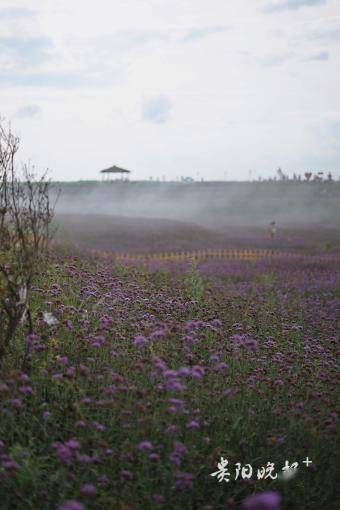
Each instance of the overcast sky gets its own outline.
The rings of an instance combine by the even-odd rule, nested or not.
[[[22,139],[21,160],[31,159],[38,168],[49,167],[53,179],[65,180],[96,179],[100,169],[116,164],[132,170],[134,179],[186,176],[217,180],[225,178],[243,180],[249,177],[273,175],[278,165],[288,172],[331,171],[340,177],[340,0],[176,0],[0,0],[0,114],[10,121]]]

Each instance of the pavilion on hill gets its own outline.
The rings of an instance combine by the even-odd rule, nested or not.
[[[112,180],[112,176],[114,175],[118,175],[120,179],[123,179],[124,175],[127,175],[131,173],[129,170],[124,169],[117,166],[112,166],[112,167],[99,171],[102,175],[102,179],[108,180]]]

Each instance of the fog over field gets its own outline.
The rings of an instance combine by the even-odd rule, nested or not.
[[[308,249],[313,246],[316,236],[323,246],[336,247],[340,242],[340,184],[335,182],[315,183],[298,182],[230,183],[176,183],[122,182],[106,182],[54,184],[54,189],[61,188],[61,193],[56,206],[55,222],[58,227],[57,238],[107,250],[140,251],[211,248],[234,246],[253,247],[301,248]],[[276,221],[278,233],[274,240],[268,239],[268,226],[271,221]]]
[[[193,222],[200,225],[218,228],[228,225],[263,226],[274,220],[283,226],[305,225],[318,223],[326,227],[339,225],[340,217],[340,184],[335,182],[315,183],[271,183],[235,183],[215,182],[183,184],[185,183],[176,183],[116,182],[55,184],[55,188],[60,187],[61,193],[56,209],[57,214],[100,214],[120,216],[154,218],[162,218]]]

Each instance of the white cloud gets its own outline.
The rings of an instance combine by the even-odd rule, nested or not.
[[[14,7],[7,7],[5,8],[0,8],[0,20],[4,21],[13,20],[17,20],[21,18],[23,18],[32,17],[35,13],[35,11],[28,8]]]
[[[158,96],[143,101],[142,108],[142,119],[145,121],[157,124],[162,124],[166,122],[170,119],[172,105],[170,100],[165,96]]]
[[[324,5],[327,0],[279,0],[275,3],[270,3],[265,7],[265,11],[274,13],[282,11],[297,10],[303,7],[311,7],[315,6]]]
[[[313,40],[329,42],[334,41],[340,41],[340,24],[338,25],[332,23],[332,25],[328,27],[322,27],[310,32],[306,35],[306,38]]]
[[[17,117],[22,118],[31,118],[36,116],[41,113],[41,110],[39,106],[34,104],[29,104],[31,105],[27,105],[23,106],[17,110],[16,115]]]
[[[181,42],[186,43],[191,43],[217,34],[222,33],[228,30],[229,30],[229,28],[225,26],[211,26],[213,27],[192,28],[194,29],[190,30],[182,37]]]
[[[308,54],[305,58],[304,56],[304,61],[327,61],[329,60],[330,56],[328,51],[322,51],[317,53],[309,55]]]

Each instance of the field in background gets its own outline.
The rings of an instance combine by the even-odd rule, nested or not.
[[[296,251],[302,253],[332,253],[340,250],[340,228],[330,227],[323,225],[311,225],[286,227],[278,225],[277,233],[274,240],[269,239],[267,223],[260,227],[256,226],[226,226],[216,229],[200,226],[196,224],[173,220],[150,218],[123,217],[93,214],[57,214],[55,218],[56,234],[56,239],[85,248],[116,252],[126,252],[130,253],[141,252],[147,253],[173,251],[184,251],[204,249],[240,248],[271,249],[285,251]]]
[[[309,253],[319,253],[334,252],[340,249],[340,182],[312,182],[216,183],[201,183],[127,182],[100,182],[54,183],[55,190],[60,187],[62,192],[56,207],[55,224],[57,228],[56,239],[77,244],[82,248],[86,247],[105,251],[124,252],[148,252],[183,251],[203,249],[242,248],[258,248],[295,251]],[[277,234],[274,240],[268,238],[268,228],[271,220],[277,223]]]

